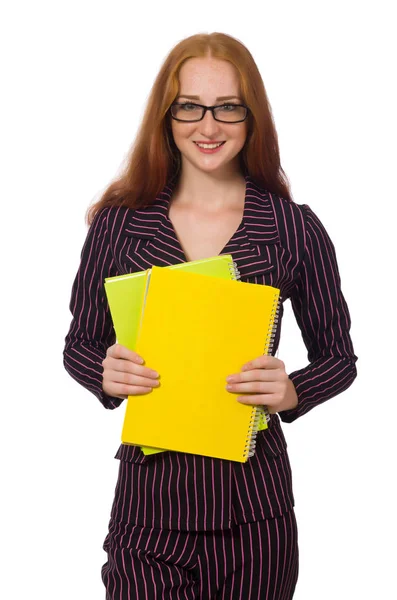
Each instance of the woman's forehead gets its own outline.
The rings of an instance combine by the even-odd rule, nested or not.
[[[179,74],[179,94],[198,95],[210,92],[217,97],[220,96],[238,96],[240,87],[238,74],[236,68],[229,62],[224,60],[212,58],[193,58],[186,61],[182,67]]]

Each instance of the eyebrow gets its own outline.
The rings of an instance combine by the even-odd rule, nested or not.
[[[220,101],[234,99],[240,100],[241,99],[237,96],[232,96],[234,95],[230,96],[224,96],[218,97],[217,96],[216,101]],[[196,100],[200,100],[200,96],[194,95],[187,95],[182,94],[178,95],[178,98],[184,97],[183,98],[193,99]]]

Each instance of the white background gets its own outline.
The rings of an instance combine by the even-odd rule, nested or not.
[[[156,3],[86,0],[59,2],[15,2],[1,16],[2,96],[1,125],[2,217],[1,232],[2,324],[1,511],[2,525],[0,597],[7,599],[94,600],[105,597],[99,571],[106,558],[103,548],[119,462],[113,459],[119,443],[124,407],[110,412],[66,374],[62,365],[63,342],[70,323],[69,298],[86,232],[85,211],[116,175],[136,133],[153,80],[168,51],[183,38],[199,32],[221,31],[239,38],[253,54],[264,80],[278,131],[282,165],[290,179],[295,202],[309,204],[326,227],[336,247],[344,293],[349,306],[359,376],[349,390],[284,428],[293,469],[301,558],[296,600],[367,600],[397,598],[394,573],[396,556],[395,427],[397,397],[395,379],[396,304],[395,299],[396,227],[391,214],[396,202],[395,169],[396,112],[395,77],[395,24],[391,17],[392,2],[304,2],[265,1]],[[306,352],[290,309],[286,311],[279,354],[290,372],[306,364]]]

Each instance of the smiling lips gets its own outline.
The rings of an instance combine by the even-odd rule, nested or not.
[[[223,142],[203,143],[205,142],[194,142],[201,152],[208,153],[213,153],[219,150],[221,146],[225,144],[224,140]]]
[[[193,142],[196,144],[200,146],[200,147],[211,148],[216,147],[226,142],[220,142]]]

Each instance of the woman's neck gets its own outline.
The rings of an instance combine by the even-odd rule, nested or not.
[[[203,208],[206,203],[209,208],[215,212],[227,208],[233,208],[241,203],[241,199],[245,197],[245,192],[246,182],[243,174],[238,171],[226,174],[205,173],[200,171],[187,168],[183,169],[174,190],[172,201],[180,205]]]

